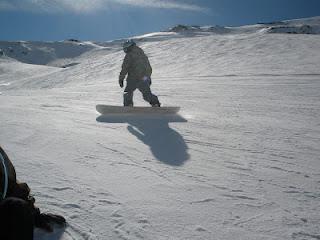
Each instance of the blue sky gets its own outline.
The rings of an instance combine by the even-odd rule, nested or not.
[[[320,16],[320,0],[183,0],[68,0],[0,0],[0,40],[37,40],[46,41],[73,38],[84,40],[90,40],[103,41],[128,37],[140,34],[164,30],[177,24],[200,25],[212,25],[235,26],[280,20],[316,16]]]

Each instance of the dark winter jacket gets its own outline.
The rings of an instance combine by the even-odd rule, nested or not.
[[[25,209],[23,209],[23,212],[27,211],[32,218],[35,227],[41,228],[45,230],[50,232],[53,230],[51,225],[49,224],[54,223],[61,225],[61,226],[65,224],[65,219],[61,216],[53,214],[48,214],[40,213],[40,209],[34,206],[35,200],[30,194],[30,189],[26,183],[19,183],[16,178],[16,173],[13,165],[9,158],[5,152],[0,145],[0,204],[5,203],[10,205],[1,206],[4,208],[11,206],[16,207],[11,204],[18,200],[22,201],[25,205]],[[13,231],[19,231],[18,226],[11,226],[11,227],[6,234],[9,234]],[[3,200],[3,194],[5,187],[5,181],[9,182],[8,183],[8,187],[5,198]],[[6,221],[8,219],[1,219],[2,215],[0,213],[0,222]],[[19,203],[14,211],[19,211]],[[7,174],[7,180],[5,180],[5,170]],[[3,211],[10,211],[10,209],[6,209]],[[12,216],[12,220],[16,216]],[[3,167],[3,160],[5,165]],[[1,240],[2,240],[1,235],[0,236]]]
[[[4,161],[4,162],[6,169],[8,180],[8,187],[6,195],[6,198],[11,197],[15,197],[20,198],[26,200],[29,198],[30,189],[26,183],[19,183],[16,178],[16,173],[14,167],[12,163],[5,152],[0,145],[0,153]],[[5,170],[3,166],[1,159],[0,162],[0,201],[2,200],[2,196],[4,191],[5,180],[5,176],[4,172]]]
[[[144,78],[145,76],[150,78],[152,73],[152,69],[149,61],[148,58],[144,52],[140,47],[136,46],[132,46],[126,54],[122,65],[122,69],[120,73],[119,80],[122,81],[124,80],[126,75],[128,74],[126,81],[127,81],[127,88],[135,88],[136,84]]]

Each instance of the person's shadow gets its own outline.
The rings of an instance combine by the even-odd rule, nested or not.
[[[150,149],[155,158],[164,163],[174,166],[181,166],[189,159],[188,148],[183,136],[169,126],[169,122],[186,122],[188,121],[179,115],[144,115],[140,116],[126,115],[114,115],[110,116],[102,115],[95,119],[99,122],[114,123],[128,123],[127,130],[132,134],[137,137],[140,141],[149,146]]]

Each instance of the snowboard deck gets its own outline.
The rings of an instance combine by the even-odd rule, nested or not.
[[[96,109],[99,113],[103,115],[114,114],[176,114],[180,109],[181,108],[176,106],[160,107],[149,107],[139,106],[129,107],[110,105],[106,105],[98,104],[97,106],[96,104]]]

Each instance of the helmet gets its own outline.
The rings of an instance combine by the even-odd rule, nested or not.
[[[123,50],[126,54],[128,52],[131,47],[136,45],[136,43],[131,39],[126,41],[123,43]]]

